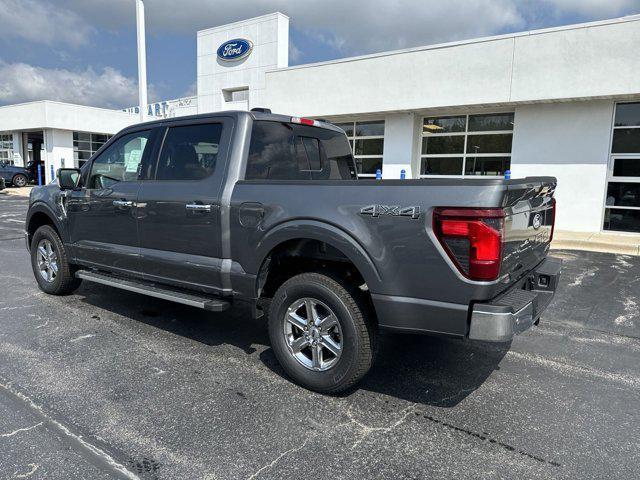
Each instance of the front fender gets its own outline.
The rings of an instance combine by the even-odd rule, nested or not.
[[[61,211],[56,211],[47,203],[41,200],[36,200],[29,208],[26,218],[25,225],[25,231],[28,233],[30,224],[36,215],[44,214],[51,220],[59,234],[64,244],[67,243],[69,239],[68,230],[67,226]],[[29,246],[32,238],[28,237],[27,240]],[[61,210],[58,206],[55,210]]]
[[[256,246],[256,257],[259,261],[252,271],[258,272],[268,255],[279,245],[287,241],[305,239],[320,241],[325,243],[342,252],[356,267],[364,279],[370,290],[377,291],[382,283],[381,275],[373,260],[364,248],[347,232],[331,224],[314,220],[295,220],[276,225],[266,233]]]

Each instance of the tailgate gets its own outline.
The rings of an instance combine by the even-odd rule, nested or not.
[[[505,221],[505,238],[503,260],[500,274],[510,274],[513,280],[517,279],[541,262],[547,255],[552,235],[555,211],[553,195],[556,187],[556,179],[551,177],[530,178],[508,182],[504,201]]]

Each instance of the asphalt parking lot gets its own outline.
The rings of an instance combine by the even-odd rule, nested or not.
[[[499,346],[417,336],[383,335],[377,363],[358,390],[340,397],[328,397],[308,392],[287,381],[270,348],[263,320],[251,320],[248,309],[239,307],[223,314],[213,314],[101,286],[85,284],[72,297],[48,297],[36,288],[22,234],[27,199],[0,193],[0,460],[0,478],[282,479],[313,478],[636,478],[640,477],[640,257],[563,251],[553,252],[565,260],[564,278],[557,297],[538,327],[515,339],[509,349]]]

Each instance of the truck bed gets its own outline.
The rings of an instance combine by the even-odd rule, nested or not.
[[[446,325],[434,328],[464,335],[470,302],[494,298],[516,282],[545,257],[549,247],[552,220],[551,201],[556,182],[554,177],[529,177],[522,179],[442,179],[323,181],[240,181],[235,185],[232,197],[231,218],[240,218],[240,222],[231,222],[232,257],[244,259],[242,269],[252,275],[257,275],[266,251],[279,241],[297,236],[312,237],[339,249],[352,259],[362,272],[375,302],[383,303],[392,297],[395,306],[398,299],[429,304],[436,325],[438,312],[458,311],[457,319],[446,319]],[[433,231],[433,212],[436,207],[503,208],[506,214],[504,255],[500,279],[489,282],[470,281],[461,274],[444,251]],[[244,227],[242,219],[247,205],[260,205],[261,213],[259,225]],[[533,229],[532,220],[537,212],[542,212],[542,223],[538,229]],[[250,297],[256,292],[243,292]]]

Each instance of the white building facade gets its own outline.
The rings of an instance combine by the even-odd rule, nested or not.
[[[640,34],[640,16],[443,44],[312,64],[288,67],[289,19],[280,12],[197,32],[197,96],[148,105],[151,119],[227,110],[266,107],[277,113],[326,119],[342,126],[351,142],[361,177],[373,177],[379,168],[384,178],[415,178],[441,176],[460,178],[501,177],[510,169],[512,178],[547,175],[558,177],[557,229],[583,232],[616,231],[640,234]],[[51,168],[83,162],[105,138],[139,119],[136,106],[119,112],[50,102],[0,107],[0,159],[23,163],[27,157],[29,133],[41,132],[47,180],[51,178]],[[35,116],[27,113],[32,109],[40,112]]]

